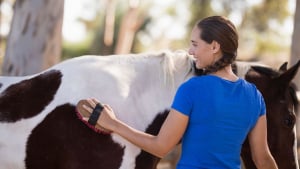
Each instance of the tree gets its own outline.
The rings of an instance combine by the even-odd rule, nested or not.
[[[143,21],[142,20],[144,19],[139,18],[138,8],[140,3],[139,0],[129,0],[129,8],[128,10],[122,19],[121,25],[120,26],[120,30],[118,38],[117,45],[115,51],[116,54],[119,54],[130,53],[132,48],[133,43],[135,36],[135,35]]]
[[[64,0],[17,0],[14,5],[14,14],[11,29],[8,38],[2,71],[2,75],[16,75],[16,76],[33,74],[41,71],[59,62],[61,53],[62,26],[64,6]]]
[[[193,0],[191,4],[190,3],[191,18],[189,22],[189,30],[194,27],[196,22],[201,19],[211,15],[214,15],[215,11],[214,12],[211,6],[211,0]]]
[[[126,1],[114,0],[109,0],[106,6],[106,11],[98,11],[100,12],[94,22],[97,22],[98,24],[95,30],[93,42],[91,43],[91,47],[90,54],[96,54],[105,55],[114,54],[135,53],[135,49],[137,41],[136,34],[141,31],[144,31],[146,26],[149,22],[148,16],[145,16],[147,11],[144,7],[147,3],[137,0],[130,0]],[[99,15],[104,16],[102,19]]]
[[[247,11],[243,17],[244,17],[243,24],[247,24],[252,27],[257,31],[261,33],[266,32],[272,30],[269,25],[270,21],[275,21],[279,23],[283,23],[285,21],[286,17],[290,15],[290,14],[287,7],[288,5],[288,1],[286,0],[276,1],[278,0],[264,0],[259,4],[252,7],[251,8],[251,9]]]
[[[296,8],[294,18],[294,29],[292,37],[291,52],[290,60],[290,64],[292,65],[296,63],[300,60],[300,50],[299,46],[300,42],[300,0],[296,0]],[[294,80],[299,90],[300,88],[300,76],[299,78],[300,73],[298,71],[298,76],[295,76]]]

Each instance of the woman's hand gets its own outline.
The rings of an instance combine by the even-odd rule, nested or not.
[[[178,111],[174,109],[172,109],[163,124],[158,134],[156,135],[149,134],[142,131],[136,129],[117,119],[111,107],[104,104],[100,116],[97,121],[96,127],[101,130],[105,129],[115,133],[119,135],[142,149],[154,155],[162,158],[176,145],[178,144],[187,127],[189,118],[185,115]],[[83,119],[86,123],[89,119],[89,118],[99,101],[95,99],[84,99],[79,102],[77,108],[84,117]]]
[[[107,130],[113,131],[114,125],[116,118],[115,114],[112,109],[109,105],[103,104],[103,108],[104,107],[101,113],[100,112],[100,116],[97,121],[97,124],[102,127],[106,129]],[[84,109],[91,114],[96,106],[99,102],[98,100],[94,98],[89,98],[91,99],[86,99],[86,100],[89,105],[84,104],[82,105],[83,109]],[[84,118],[85,121],[88,121],[89,118]]]

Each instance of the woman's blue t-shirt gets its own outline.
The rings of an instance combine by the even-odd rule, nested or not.
[[[206,76],[194,77],[180,86],[173,101],[172,108],[188,116],[189,116],[189,123],[182,139],[182,154],[177,166],[178,169],[240,169],[240,157],[241,147],[248,133],[254,126],[261,115],[264,115],[266,110],[264,101],[261,94],[254,85],[242,79],[232,82],[213,75],[204,75]]]

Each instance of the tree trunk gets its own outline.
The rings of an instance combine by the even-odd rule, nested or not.
[[[60,61],[61,50],[62,28],[64,5],[64,0],[16,0],[14,8],[14,14],[11,29],[8,38],[5,56],[2,71],[2,75],[13,75],[17,76],[34,74],[50,67]]]
[[[296,0],[296,7],[294,17],[294,28],[292,37],[291,52],[290,61],[290,65],[295,65],[293,64],[297,63],[300,58],[300,50],[299,46],[300,42],[300,0]],[[298,109],[296,113],[297,114],[296,127],[296,132],[298,142],[300,141],[300,118],[299,120],[300,112],[300,106],[298,106]],[[296,84],[298,91],[297,93],[299,93],[300,87],[300,72],[298,72],[293,81]],[[297,148],[299,148],[299,143],[298,143]],[[299,97],[298,99],[300,99]],[[299,161],[299,158],[298,159]]]
[[[299,46],[300,42],[300,0],[296,0],[296,8],[294,18],[294,29],[292,37],[291,51],[290,64],[293,65],[298,62],[299,59],[300,61],[300,50]],[[300,72],[297,72],[299,73],[295,76],[294,81],[297,86],[298,90],[300,90]]]
[[[139,0],[135,1],[133,0],[129,0],[129,9],[125,15],[122,19],[122,20],[118,37],[117,46],[116,44],[115,54],[123,54],[130,53],[131,51],[135,35],[138,29],[141,25],[143,19],[141,19],[141,15],[140,17],[138,11],[138,6],[140,2]]]

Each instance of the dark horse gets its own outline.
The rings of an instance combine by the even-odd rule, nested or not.
[[[245,79],[250,82],[254,83],[261,92],[266,102],[267,114],[268,143],[272,154],[277,162],[279,169],[294,169],[298,168],[297,155],[297,148],[296,140],[297,140],[295,128],[296,120],[296,114],[298,105],[298,101],[295,89],[291,83],[292,80],[296,74],[299,67],[300,62],[299,62],[287,71],[287,63],[285,63],[280,67],[278,71],[273,70],[269,68],[256,66],[252,66],[245,76]],[[256,169],[256,168],[252,160],[248,141],[247,139],[244,143],[241,156],[247,169]]]
[[[158,132],[166,116],[178,86],[191,77],[196,75],[192,57],[183,52],[162,52],[160,53],[147,53],[101,57],[97,56],[87,56],[71,59],[35,75],[20,77],[0,77],[0,168],[26,169],[82,169],[89,168],[112,169],[155,169],[160,159],[139,149],[114,133],[107,135],[95,133],[79,120],[75,112],[75,106],[81,98],[94,97],[105,103],[109,103],[114,109],[117,116],[123,121],[140,130],[153,134]],[[263,67],[246,65],[242,63],[237,63],[237,71],[238,75],[255,84],[262,93],[265,99],[267,107],[268,129],[268,140],[271,151],[275,158],[280,169],[297,169],[296,139],[295,132],[295,109],[297,102],[295,91],[291,85],[291,81],[294,77],[299,67],[299,63],[289,69],[284,66],[278,71]],[[254,166],[251,161],[250,152],[246,141],[242,153],[242,157],[248,169]]]

